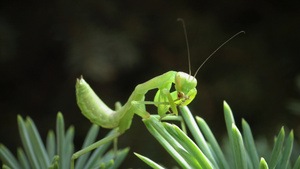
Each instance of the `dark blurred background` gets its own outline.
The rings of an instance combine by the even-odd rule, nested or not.
[[[267,137],[272,144],[274,135],[278,133],[282,125],[294,130],[297,139],[299,139],[300,117],[298,108],[299,91],[297,87],[297,78],[300,74],[299,46],[300,42],[300,12],[297,3],[257,1],[154,1],[142,1],[91,1],[67,3],[59,1],[35,2],[22,2],[18,3],[10,1],[0,2],[0,98],[0,141],[15,153],[16,147],[21,145],[16,120],[18,113],[23,117],[30,116],[35,122],[44,140],[49,129],[54,129],[57,111],[63,112],[67,127],[74,124],[76,133],[75,137],[76,149],[78,150],[90,125],[89,121],[82,116],[76,104],[75,93],[75,80],[82,74],[100,97],[112,108],[116,100],[125,103],[135,86],[170,70],[187,72],[188,68],[186,44],[181,23],[175,21],[179,17],[185,19],[190,44],[192,72],[222,43],[234,34],[242,30],[246,32],[232,40],[216,53],[204,66],[197,75],[198,85],[198,95],[189,106],[194,115],[200,116],[205,119],[220,142],[226,135],[222,104],[225,99],[232,108],[238,127],[242,117],[248,121],[256,138]],[[175,164],[167,154],[149,134],[138,116],[135,116],[131,128],[119,139],[120,147],[131,146],[131,152],[122,168],[145,168],[144,164],[133,155],[133,151],[147,156],[158,162],[171,166]],[[154,92],[150,92],[145,100],[153,100]],[[103,129],[99,138],[103,137],[108,130]],[[151,113],[155,115],[155,108],[148,107]]]

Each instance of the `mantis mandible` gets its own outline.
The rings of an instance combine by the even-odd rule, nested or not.
[[[73,154],[72,159],[71,168],[74,168],[74,160],[85,153],[99,146],[116,138],[130,128],[133,117],[135,113],[144,119],[150,118],[150,114],[146,111],[145,104],[151,104],[157,106],[158,112],[160,119],[170,115],[178,116],[177,106],[186,106],[192,102],[197,93],[196,87],[197,85],[197,81],[195,77],[200,69],[204,64],[212,55],[229,41],[239,34],[245,32],[241,31],[234,35],[222,44],[210,55],[206,59],[198,68],[194,76],[191,75],[189,47],[185,25],[183,19],[180,18],[177,20],[182,22],[188,51],[189,74],[183,72],[169,71],[159,76],[155,77],[144,83],[137,85],[127,101],[123,106],[118,101],[115,105],[115,110],[110,109],[95,93],[85,80],[83,78],[77,79],[76,86],[76,93],[77,103],[84,116],[94,123],[104,128],[110,128],[108,129],[118,128],[116,133],[97,142],[92,145]],[[145,96],[148,91],[154,89],[158,90],[154,98],[154,101],[145,101]],[[176,91],[170,92],[173,83]]]

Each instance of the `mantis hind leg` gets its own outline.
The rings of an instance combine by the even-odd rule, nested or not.
[[[95,149],[100,146],[110,141],[113,141],[113,147],[115,155],[116,158],[117,156],[117,150],[118,152],[117,141],[118,140],[117,138],[123,133],[121,133],[116,130],[114,130],[110,135],[96,142],[91,145],[84,148],[79,151],[78,151],[72,155],[71,161],[71,165],[70,168],[73,169],[74,169],[75,165],[75,160],[84,154],[89,152],[94,149]],[[115,105],[115,107],[116,111],[120,110],[122,106],[120,102],[116,102]]]
[[[113,139],[113,148],[115,156],[115,159],[117,157],[118,147],[118,137],[117,137]],[[121,109],[122,107],[122,105],[118,100],[115,104],[115,111],[117,111]]]
[[[113,130],[111,134],[110,134],[104,138],[96,142],[91,145],[84,148],[79,151],[78,151],[72,155],[71,162],[71,164],[70,168],[73,169],[74,169],[75,165],[74,164],[76,159],[78,158],[84,154],[89,152],[99,147],[100,146],[105,144],[115,139],[121,135],[123,133],[118,132],[117,130]]]

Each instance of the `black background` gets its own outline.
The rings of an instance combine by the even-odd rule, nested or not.
[[[67,126],[74,124],[76,133],[75,138],[76,149],[78,150],[90,125],[89,121],[82,116],[76,104],[75,93],[75,79],[83,75],[103,101],[112,108],[116,100],[124,104],[136,85],[171,70],[188,72],[188,68],[186,44],[181,23],[175,21],[179,17],[185,19],[190,44],[192,72],[222,43],[239,31],[244,30],[247,34],[238,36],[217,52],[204,66],[197,75],[198,85],[198,95],[189,106],[194,115],[200,116],[205,119],[220,142],[226,134],[222,108],[223,100],[227,101],[234,113],[236,121],[239,127],[241,118],[245,118],[252,128],[255,138],[266,137],[272,144],[274,135],[278,133],[282,125],[295,130],[295,136],[299,139],[299,115],[287,108],[291,99],[299,99],[296,84],[296,78],[300,72],[299,46],[300,42],[300,12],[297,3],[270,2],[266,1],[154,1],[133,1],[91,1],[70,3],[57,1],[45,2],[3,2],[0,6],[0,114],[0,141],[15,153],[16,147],[21,145],[16,122],[17,113],[23,117],[30,116],[35,122],[44,140],[49,129],[54,129],[57,111],[62,111]],[[132,151],[143,154],[158,162],[171,166],[175,163],[149,134],[138,116],[135,116],[131,128],[119,139],[120,147],[131,146],[131,151],[123,167],[144,168],[145,164],[135,157]],[[154,91],[147,95],[146,100],[153,100]],[[149,112],[155,115],[155,108],[149,106]],[[103,129],[99,139],[109,130]]]

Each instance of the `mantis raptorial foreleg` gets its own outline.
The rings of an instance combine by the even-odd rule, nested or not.
[[[160,119],[168,115],[178,115],[178,112],[174,101],[169,91],[166,88],[161,90],[161,95],[162,97],[158,99],[160,102],[150,101],[133,101],[131,102],[132,106],[136,107],[137,109],[137,110],[136,114],[140,114],[141,118],[142,116],[138,111],[139,109],[141,113],[149,114],[145,109],[145,105],[156,105],[158,108],[158,113],[161,117]],[[172,111],[172,113],[166,114],[167,111],[168,113],[170,108]]]

